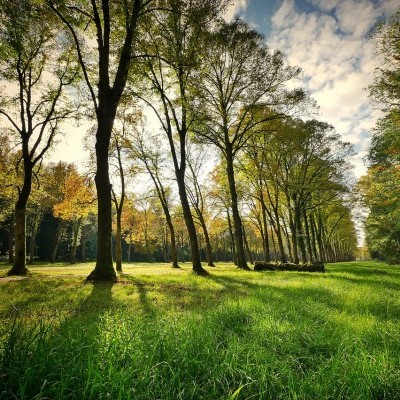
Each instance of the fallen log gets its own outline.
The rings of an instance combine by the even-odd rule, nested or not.
[[[311,263],[298,264],[290,263],[273,263],[261,261],[257,261],[254,265],[254,271],[287,271],[310,272],[325,272],[325,268],[322,262],[318,261]]]

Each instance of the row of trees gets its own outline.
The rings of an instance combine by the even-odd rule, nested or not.
[[[266,182],[268,174],[249,173],[251,165],[237,170],[238,196],[244,228],[243,232],[247,256],[250,261],[259,260],[295,261],[294,247],[302,251],[296,256],[303,260],[330,260],[347,259],[352,256],[351,240],[343,241],[343,237],[351,238],[351,222],[349,212],[345,207],[337,207],[340,203],[325,198],[323,207],[313,205],[313,209],[318,208],[318,224],[314,220],[315,212],[307,211],[300,224],[301,229],[307,229],[307,239],[299,248],[290,232],[290,210],[285,202],[286,196],[283,192],[279,194],[279,181],[268,180],[269,187],[275,186],[276,193],[269,188],[264,192],[253,187],[261,182],[256,177],[262,177],[262,182]],[[96,242],[96,211],[95,196],[91,180],[79,173],[73,164],[60,163],[42,167],[38,174],[40,185],[33,188],[27,210],[27,226],[28,260],[32,264],[37,258],[53,262],[61,260],[73,263],[78,259],[83,261],[95,258]],[[135,177],[143,164],[142,174],[158,174],[157,185],[146,184],[146,192],[126,194],[120,220],[121,242],[118,242],[117,207],[114,207],[113,242],[115,262],[120,265],[122,261],[162,261],[171,262],[177,267],[179,262],[190,261],[190,247],[180,204],[171,196],[174,189],[165,173],[159,171],[167,166],[158,158],[153,158],[157,151],[148,148],[143,159],[124,159],[124,165],[132,164]],[[202,175],[205,152],[192,150],[188,164],[191,171],[200,173],[189,177],[187,189],[196,226],[201,259],[211,265],[216,261],[237,260],[231,218],[229,187],[222,163],[211,170],[207,183],[197,177]],[[13,225],[12,205],[15,200],[11,191],[8,199],[5,192],[1,196],[3,204],[8,203],[8,207],[4,207],[1,227],[0,251],[12,262],[13,254],[12,233]],[[299,187],[298,176],[286,176],[286,186]],[[346,244],[349,248],[340,247],[339,243]],[[243,156],[243,163],[248,161],[247,156]],[[150,173],[144,167],[146,162],[149,167]],[[130,179],[130,171],[124,179]],[[139,180],[146,182],[144,175]],[[118,254],[118,244],[122,250]]]
[[[328,125],[314,120],[304,122],[296,118],[296,113],[310,112],[312,103],[304,91],[294,86],[301,70],[286,65],[282,52],[270,50],[265,44],[264,38],[242,21],[225,22],[221,17],[230,0],[178,0],[84,1],[79,3],[55,0],[1,2],[1,76],[7,87],[0,105],[0,113],[10,125],[5,142],[13,135],[19,148],[12,163],[20,181],[14,212],[15,226],[15,255],[11,274],[26,274],[26,244],[25,215],[34,180],[39,178],[42,161],[63,121],[69,118],[91,118],[95,124],[88,143],[93,156],[96,194],[76,191],[78,208],[53,206],[54,218],[76,220],[73,232],[78,232],[85,216],[79,217],[79,206],[97,204],[97,245],[96,266],[89,279],[115,279],[112,254],[112,203],[116,213],[115,233],[117,269],[121,269],[124,210],[129,202],[126,177],[142,168],[150,175],[169,231],[173,266],[178,266],[176,224],[170,197],[177,193],[194,271],[199,274],[206,273],[201,264],[198,225],[206,242],[208,263],[212,266],[212,248],[209,230],[210,222],[223,215],[228,227],[235,261],[239,268],[247,269],[246,252],[251,256],[248,244],[250,221],[262,239],[264,259],[271,259],[271,246],[277,246],[280,261],[350,258],[355,239],[348,209],[345,204],[346,185],[343,179],[344,160],[350,151]],[[214,186],[205,190],[199,177],[201,171],[200,148],[217,149],[217,166],[214,171]],[[149,113],[156,117],[160,128],[156,128],[157,146],[151,145],[156,132],[151,133],[144,115]],[[163,165],[172,168],[174,185],[167,183]],[[2,194],[11,183],[7,177]]]
[[[369,213],[366,222],[367,242],[373,256],[379,259],[395,263],[400,263],[400,191],[399,183],[400,173],[400,8],[398,12],[386,21],[379,24],[374,31],[374,36],[377,43],[377,56],[380,62],[376,72],[374,83],[369,88],[371,97],[374,103],[382,112],[382,116],[378,121],[372,133],[372,140],[367,159],[369,164],[367,174],[360,179],[358,189],[362,203],[367,209]]]

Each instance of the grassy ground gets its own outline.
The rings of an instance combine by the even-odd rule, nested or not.
[[[272,272],[243,272],[228,264],[219,264],[208,277],[194,277],[188,264],[178,271],[161,264],[134,264],[125,266],[117,284],[85,284],[83,279],[94,265],[40,265],[31,267],[31,275],[27,278],[6,278],[7,265],[0,266],[0,399],[215,399],[400,399],[400,268],[371,262],[328,264],[326,273]]]

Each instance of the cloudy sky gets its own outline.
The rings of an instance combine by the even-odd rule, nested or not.
[[[378,115],[369,104],[366,88],[371,81],[377,62],[374,57],[374,44],[368,37],[368,32],[377,21],[395,12],[399,4],[398,0],[235,0],[226,15],[227,19],[239,16],[253,25],[257,30],[265,35],[267,43],[271,48],[278,48],[286,53],[289,64],[302,67],[304,76],[304,83],[316,100],[320,108],[319,119],[331,123],[342,136],[344,140],[353,143],[357,154],[353,159],[356,177],[361,175],[366,171],[362,159],[365,155],[370,140],[369,130],[373,127]],[[85,156],[82,146],[76,146],[82,136],[82,129],[71,129],[54,152],[52,158],[75,161]]]
[[[265,35],[268,45],[273,48],[278,48],[285,52],[289,63],[301,67],[303,71],[305,84],[316,100],[320,108],[319,118],[332,124],[345,140],[354,144],[357,154],[352,160],[355,166],[355,173],[358,177],[366,171],[362,159],[366,153],[370,138],[369,131],[374,125],[378,114],[369,104],[366,88],[372,80],[374,69],[377,65],[374,53],[374,43],[368,37],[368,33],[377,21],[395,12],[400,3],[396,0],[237,0],[228,11],[228,18],[239,16],[249,22],[258,30]]]

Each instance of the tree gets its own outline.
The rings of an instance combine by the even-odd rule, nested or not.
[[[90,97],[97,122],[95,150],[96,154],[96,171],[95,180],[98,203],[98,218],[97,255],[96,266],[87,279],[92,280],[116,280],[116,274],[113,266],[111,242],[112,232],[112,207],[111,186],[109,174],[109,148],[114,121],[127,81],[133,55],[133,51],[139,32],[139,21],[153,0],[119,0],[115,1],[103,0],[81,1],[78,6],[72,1],[47,0],[50,6],[69,30],[73,38],[78,59]],[[89,32],[95,34],[97,45],[97,62],[93,63],[94,59],[93,52],[87,50],[87,46],[92,43],[92,37],[87,38]]]
[[[375,75],[373,84],[369,86],[369,90],[371,99],[383,108],[386,113],[393,109],[399,111],[400,105],[400,7],[397,12],[385,21],[379,22],[372,33],[377,42],[377,49],[376,54],[379,59],[379,65],[375,70]]]
[[[368,246],[370,247],[372,256],[392,262],[400,262],[400,244],[399,240],[400,222],[399,186],[400,146],[399,138],[400,128],[400,7],[397,12],[385,21],[378,24],[373,34],[377,41],[377,55],[379,59],[379,65],[376,69],[374,82],[369,88],[371,99],[384,111],[384,116],[379,119],[373,131],[368,157],[369,165],[367,174],[360,178],[357,189],[363,204],[368,210],[369,214],[366,220],[366,233]]]
[[[206,247],[207,266],[215,267],[212,258],[212,250],[211,243],[206,222],[206,206],[204,196],[204,187],[202,187],[200,180],[200,176],[203,175],[206,158],[209,159],[210,154],[206,153],[204,149],[198,146],[196,150],[192,144],[187,153],[187,162],[189,174],[187,181],[187,188],[189,199],[194,210],[203,233]]]
[[[228,181],[225,172],[226,169],[224,161],[222,161],[216,165],[214,169],[211,173],[212,184],[212,188],[208,194],[212,201],[212,206],[217,210],[217,214],[224,214],[226,218],[227,224],[227,230],[229,234],[232,257],[233,262],[237,265],[237,256],[235,242],[234,233],[232,225],[230,193]]]
[[[292,262],[323,260],[326,246],[332,242],[328,239],[335,236],[337,226],[326,218],[328,209],[331,214],[336,214],[332,211],[340,209],[341,221],[344,217],[346,208],[344,199],[348,191],[344,177],[349,168],[346,160],[353,150],[348,143],[343,143],[330,125],[316,120],[304,121],[287,118],[263,123],[260,134],[250,139],[241,160],[241,166],[255,203],[251,210],[259,211],[258,222],[259,229],[264,240],[268,240],[267,236],[276,237],[280,255],[280,261],[285,262],[288,254]],[[269,225],[272,229],[271,234],[267,235]],[[266,242],[263,250],[270,250]],[[331,228],[329,235],[324,234]],[[268,253],[265,261],[269,261]]]
[[[168,139],[174,167],[182,209],[190,241],[193,271],[198,274],[207,274],[201,265],[196,227],[192,216],[185,183],[186,165],[186,144],[190,127],[193,122],[189,114],[188,85],[200,63],[201,32],[210,27],[229,0],[165,0],[165,9],[152,14],[147,20],[147,32],[142,43],[141,48],[145,54],[143,66],[143,74],[145,78],[143,95],[141,97],[147,105],[153,109]]]
[[[174,268],[179,268],[177,251],[175,230],[170,209],[171,207],[171,201],[170,196],[171,192],[170,188],[165,186],[163,182],[162,170],[165,169],[165,157],[163,153],[161,143],[157,136],[149,133],[145,134],[144,129],[138,132],[131,144],[131,157],[140,161],[149,175],[154,185],[156,193],[162,207],[168,227],[170,235],[172,266]],[[147,137],[148,141],[145,141],[145,136]]]
[[[22,275],[27,273],[26,262],[26,207],[31,192],[35,166],[40,164],[45,154],[51,146],[61,121],[71,116],[73,107],[66,103],[65,88],[71,84],[76,76],[76,70],[68,49],[68,44],[57,29],[54,20],[42,2],[22,0],[11,1],[0,1],[1,24],[0,31],[0,77],[8,82],[7,90],[3,90],[0,105],[0,114],[9,125],[20,146],[20,161],[18,165],[22,169],[23,183],[18,189],[18,196],[15,206],[15,254],[13,267],[9,271],[10,275]],[[59,49],[61,41],[67,43],[66,48]]]
[[[400,188],[398,183],[400,176],[400,150],[399,141],[400,127],[390,118],[386,118],[379,121],[373,135],[368,158],[370,162],[366,175],[361,177],[357,186],[357,192],[361,200],[362,205],[367,209],[369,213],[366,219],[366,235],[367,243],[373,257],[392,262],[400,262],[400,244],[399,240],[400,228]]]
[[[232,207],[235,242],[239,268],[248,269],[245,256],[243,232],[243,227],[239,211],[235,183],[235,159],[253,134],[257,134],[258,126],[267,120],[275,119],[283,115],[282,110],[287,111],[305,98],[303,91],[297,89],[292,91],[287,90],[286,83],[299,76],[300,70],[285,65],[283,55],[280,51],[270,52],[263,42],[263,37],[242,21],[236,20],[231,23],[220,22],[216,32],[206,33],[204,39],[203,64],[192,91],[197,94],[193,106],[198,122],[195,131],[204,140],[217,146],[226,161],[226,173],[228,178]],[[269,107],[270,113],[261,114],[257,112],[260,105]]]
[[[111,162],[114,172],[118,177],[119,182],[112,187],[112,199],[114,203],[116,212],[115,250],[116,271],[122,272],[122,216],[124,205],[126,198],[126,180],[128,176],[131,177],[136,174],[135,167],[127,168],[123,166],[128,162],[126,158],[132,145],[132,134],[131,130],[135,128],[136,120],[141,117],[137,110],[130,109],[126,106],[121,108],[119,118],[120,126],[113,129],[110,150],[110,158],[117,163]]]

